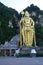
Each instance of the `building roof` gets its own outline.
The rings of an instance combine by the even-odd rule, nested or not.
[[[18,35],[13,36],[11,40],[12,41],[19,41],[20,35],[21,34],[16,34]]]

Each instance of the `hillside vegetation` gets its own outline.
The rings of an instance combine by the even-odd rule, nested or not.
[[[10,39],[14,36],[19,33],[18,21],[19,22],[21,18],[21,13],[19,14],[15,9],[9,8],[0,2],[0,43],[4,43],[6,41],[10,41]],[[33,5],[29,5],[31,6],[26,8],[22,11],[28,11],[30,15],[30,16],[35,22],[35,27],[36,31],[35,29],[36,33],[37,45],[39,45],[42,44],[43,46],[43,25],[42,27],[39,23],[40,22],[39,19],[39,15],[42,15],[43,17],[43,13],[42,9],[41,11],[39,7],[35,6],[32,4]],[[37,20],[38,22],[38,24],[36,24],[36,22]],[[33,13],[34,11],[35,15],[33,15]],[[39,43],[40,43],[41,44],[39,44]]]

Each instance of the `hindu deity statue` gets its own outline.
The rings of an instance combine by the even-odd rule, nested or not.
[[[36,48],[36,42],[35,29],[34,24],[35,26],[35,24],[32,18],[30,18],[29,14],[26,10],[25,12],[22,12],[22,17],[20,21],[20,48],[24,45],[28,47],[31,47],[34,41],[34,45]]]

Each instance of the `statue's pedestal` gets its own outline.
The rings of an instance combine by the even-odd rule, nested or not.
[[[23,46],[23,47],[18,49],[19,51],[19,53],[15,54],[19,56],[19,55],[22,56],[26,57],[24,56],[29,57],[27,56],[31,57],[35,57],[39,55],[36,55],[42,53],[41,51],[43,51],[43,48],[41,47],[36,47],[30,46],[32,47]]]
[[[37,47],[32,47],[34,46],[30,47],[23,46],[20,51],[21,54],[30,54],[32,49],[35,49],[37,53],[37,51],[40,49]]]
[[[30,48],[29,47],[23,46],[20,51],[21,54],[26,54],[30,53]]]

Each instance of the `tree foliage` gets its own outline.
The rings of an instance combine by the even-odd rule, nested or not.
[[[3,43],[7,40],[8,42],[12,37],[13,36],[18,33],[17,30],[18,26],[17,28],[17,22],[19,22],[15,20],[18,20],[18,15],[19,15],[17,11],[11,8],[6,7],[6,6],[1,3],[0,4],[0,42]],[[8,28],[9,22],[10,20],[13,26],[13,28],[9,27]],[[14,16],[15,14],[15,18]]]

